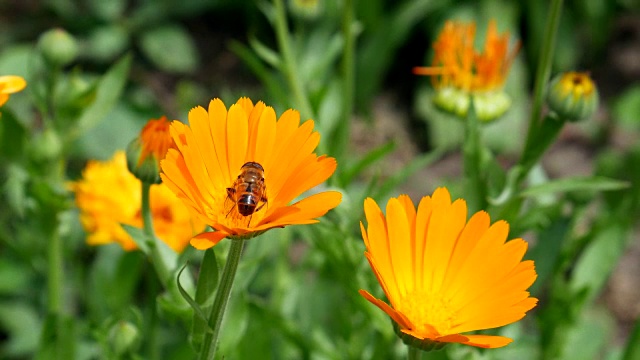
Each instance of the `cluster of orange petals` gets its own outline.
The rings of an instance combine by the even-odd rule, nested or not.
[[[413,69],[414,74],[431,76],[435,88],[452,87],[469,92],[480,92],[498,89],[503,86],[514,58],[520,47],[520,42],[516,43],[513,50],[509,51],[509,33],[498,34],[496,23],[493,19],[489,24],[488,30],[482,52],[476,51],[474,45],[476,29],[475,23],[463,23],[451,21],[447,21],[442,31],[433,45],[435,55],[431,67],[417,67]]]
[[[505,346],[513,340],[502,336],[480,335],[462,335],[466,332],[499,327],[519,320],[538,303],[526,290],[537,277],[533,261],[522,261],[528,244],[520,238],[506,242],[509,229],[507,222],[499,221],[491,225],[489,216],[485,211],[476,212],[467,223],[467,209],[465,201],[460,199],[452,203],[447,188],[439,188],[430,196],[423,197],[416,209],[407,195],[389,199],[385,216],[373,199],[365,200],[366,228],[361,224],[362,235],[367,249],[365,254],[390,304],[376,298],[364,290],[359,290],[363,296],[390,316],[402,332],[417,339],[445,343],[460,343],[477,347],[494,348]]]
[[[341,202],[341,193],[334,191],[320,192],[293,203],[288,204],[306,191],[322,183],[332,175],[337,165],[334,158],[314,154],[321,135],[313,130],[315,124],[311,119],[300,124],[300,114],[294,110],[287,110],[277,119],[274,109],[261,102],[254,104],[247,98],[241,98],[227,109],[220,99],[212,100],[207,109],[198,106],[189,112],[189,125],[176,121],[171,122],[171,133],[177,147],[169,149],[165,159],[161,162],[163,182],[180,198],[197,217],[217,231],[201,233],[190,241],[197,249],[205,249],[213,246],[226,237],[251,237],[268,229],[296,224],[308,224],[317,222],[316,218],[322,216]],[[232,187],[241,170],[242,165],[249,161],[259,163],[264,169],[267,203],[260,209],[251,215],[249,221],[230,214],[225,205],[227,198],[227,188]]]
[[[101,245],[117,242],[127,251],[138,249],[131,236],[123,229],[121,223],[141,228],[143,224],[141,209],[142,189],[141,182],[127,169],[125,153],[120,151],[115,154],[113,158],[107,161],[90,161],[83,171],[81,179],[70,184],[71,189],[75,192],[75,200],[80,212],[80,220],[88,234],[87,243],[91,245]],[[150,192],[150,205],[154,227],[158,237],[176,252],[181,252],[186,246],[193,235],[203,230],[204,224],[193,218],[182,202],[163,184],[151,185]]]
[[[27,86],[26,82],[23,77],[12,75],[8,75],[4,76],[0,76],[0,107],[4,105],[8,100],[10,94],[18,92],[22,90]]]
[[[170,124],[165,115],[157,119],[153,119],[149,120],[142,130],[140,136],[142,144],[142,150],[139,161],[140,163],[151,154],[159,161],[164,158],[168,150],[173,144],[173,140],[169,135],[169,130]]]

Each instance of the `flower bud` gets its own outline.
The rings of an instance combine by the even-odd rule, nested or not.
[[[438,89],[433,100],[435,105],[442,110],[455,115],[460,118],[465,119],[468,115],[471,99],[473,99],[474,108],[477,119],[482,122],[490,122],[504,115],[511,105],[511,100],[509,96],[502,91],[490,91],[471,94],[463,90],[452,87],[446,87]]]
[[[557,114],[560,118],[571,121],[579,121],[591,117],[598,107],[598,93],[595,85],[587,73],[573,72],[566,72],[555,77],[550,83],[547,95],[547,101],[549,108]]]
[[[130,172],[143,182],[151,184],[157,184],[161,183],[160,172],[160,162],[165,156],[169,148],[174,145],[169,132],[170,123],[164,115],[162,118],[149,120],[142,130],[139,136],[130,143],[127,148],[127,166]]]
[[[37,161],[49,161],[57,159],[62,152],[63,144],[58,134],[52,129],[46,129],[43,131],[35,134],[30,149],[31,154],[33,159]]]
[[[308,20],[313,20],[319,17],[322,11],[322,1],[318,0],[290,0],[289,4],[291,13],[295,16],[301,19]]]
[[[136,326],[127,321],[120,321],[112,326],[109,332],[109,342],[116,355],[119,356],[130,353],[134,353],[140,344],[140,336],[139,331]]]
[[[57,66],[64,66],[72,62],[77,57],[79,50],[77,42],[69,33],[62,29],[56,28],[43,33],[40,37],[38,43],[38,47],[46,61]]]

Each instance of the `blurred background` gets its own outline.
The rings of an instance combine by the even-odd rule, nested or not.
[[[278,114],[291,107],[301,110],[302,118],[314,118],[326,144],[319,151],[338,157],[340,167],[331,186],[347,189],[351,194],[325,227],[270,232],[248,249],[255,257],[241,266],[244,281],[233,290],[240,294],[222,339],[224,349],[238,349],[238,358],[250,358],[264,350],[278,358],[403,358],[385,317],[359,298],[358,287],[377,288],[362,255],[364,247],[357,231],[362,201],[375,179],[375,199],[407,193],[416,201],[442,184],[450,187],[455,197],[460,196],[462,126],[431,104],[432,87],[428,78],[412,75],[411,68],[431,64],[433,41],[447,19],[476,20],[480,47],[489,20],[496,19],[500,31],[523,43],[505,86],[514,103],[505,117],[485,126],[485,141],[503,167],[512,166],[522,148],[534,79],[548,9],[549,1],[447,0],[353,1],[352,15],[354,87],[351,96],[341,88],[344,11],[345,0],[285,0],[292,56],[298,61],[296,77],[308,96],[306,105],[291,94],[278,33],[276,9],[270,2],[234,0],[42,0],[0,0],[0,75],[21,75],[30,85],[5,105],[15,116],[2,117],[2,148],[10,148],[17,134],[42,129],[42,118],[32,106],[39,96],[38,81],[47,75],[36,55],[41,34],[51,29],[64,29],[77,42],[77,58],[64,66],[63,94],[87,94],[69,99],[62,117],[75,117],[94,95],[94,82],[128,56],[131,62],[121,93],[92,121],[68,145],[67,178],[76,179],[88,159],[109,159],[117,149],[124,149],[148,119],[161,116],[186,121],[189,109],[220,96],[229,105],[243,95],[275,107]],[[631,230],[622,251],[611,254],[611,267],[600,269],[603,280],[594,294],[590,318],[600,332],[597,348],[583,358],[609,358],[610,345],[621,352],[640,314],[640,230],[636,220],[640,212],[640,3],[636,0],[585,0],[564,2],[552,73],[574,70],[589,72],[600,90],[600,108],[590,121],[568,124],[542,162],[548,178],[600,174],[628,181],[633,187],[625,194],[611,194],[603,201],[612,204],[627,200],[625,218]],[[76,213],[70,212],[66,234],[67,298],[76,301],[64,305],[81,319],[75,326],[80,358],[98,358],[116,319],[125,318],[142,328],[145,305],[131,308],[130,303],[146,304],[147,269],[140,254],[123,252],[117,245],[88,249]],[[29,211],[28,201],[23,199],[30,169],[2,172],[3,202],[10,205],[0,207],[0,358],[31,359],[38,345],[44,304],[45,251],[38,247],[38,234],[21,225]],[[157,331],[166,351],[161,358],[190,358],[186,335],[171,336],[181,324],[169,320]],[[500,353],[441,353],[440,358],[516,358],[535,347],[535,339]],[[569,236],[550,226],[552,234],[530,231],[520,235],[533,243],[542,236]],[[587,208],[589,218],[597,218],[606,205]],[[184,257],[197,266],[199,255],[191,248]],[[346,149],[332,140],[336,134],[348,137]],[[131,279],[123,285],[118,271],[131,270]],[[545,287],[541,284],[533,294],[545,300]],[[116,287],[127,288],[117,295],[108,295]],[[16,206],[27,210],[16,217]],[[279,335],[260,334],[266,328]],[[576,236],[589,231],[578,227]],[[528,326],[539,327],[533,318]],[[322,301],[312,294],[323,293]]]

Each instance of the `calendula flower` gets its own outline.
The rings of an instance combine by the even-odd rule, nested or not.
[[[300,125],[300,114],[294,110],[286,110],[277,121],[274,109],[261,102],[254,104],[247,98],[241,98],[227,110],[221,99],[211,100],[207,111],[202,107],[196,107],[189,112],[189,126],[174,120],[171,124],[171,133],[178,149],[169,149],[165,159],[161,162],[163,182],[169,186],[201,220],[217,231],[201,233],[190,241],[197,249],[205,249],[215,245],[225,237],[250,238],[268,229],[296,224],[310,224],[340,203],[342,194],[333,190],[315,194],[291,204],[289,203],[306,191],[325,181],[333,174],[337,165],[334,158],[313,153],[320,140],[320,133],[313,131],[314,121],[309,119]]]
[[[127,165],[130,171],[138,178],[142,181],[148,183],[160,183],[161,181],[159,174],[160,170],[160,162],[165,156],[168,150],[174,143],[169,131],[170,123],[165,116],[155,119],[149,120],[142,130],[139,136],[130,143],[127,149]]]
[[[557,113],[560,117],[570,121],[578,121],[591,117],[598,107],[598,91],[593,81],[587,73],[571,71],[557,75],[550,83],[547,97],[547,101],[550,109]]]
[[[416,209],[407,195],[389,199],[385,216],[373,199],[366,199],[364,206],[367,222],[367,230],[361,222],[362,235],[367,249],[365,254],[389,302],[385,302],[360,289],[360,294],[390,316],[398,333],[405,343],[425,349],[437,348],[452,342],[486,348],[495,348],[507,345],[512,339],[500,336],[463,334],[471,331],[500,327],[519,320],[538,302],[525,290],[537,279],[533,261],[522,261],[528,244],[520,238],[505,242],[509,229],[507,222],[499,221],[491,225],[489,215],[483,211],[474,214],[468,222],[466,202],[460,199],[452,203],[447,188],[439,188],[430,196],[423,197]]]
[[[437,92],[434,100],[435,104],[445,110],[464,118],[468,112],[470,101],[474,99],[474,107],[479,119],[487,121],[494,119],[504,114],[511,104],[510,98],[502,90],[512,63],[520,47],[519,41],[509,50],[509,33],[498,34],[496,23],[492,20],[489,25],[483,51],[476,51],[474,46],[476,27],[475,23],[465,23],[450,21],[446,22],[444,28],[433,45],[435,54],[432,67],[417,67],[413,69],[414,74],[431,76],[432,82]]]
[[[12,75],[6,75],[4,76],[0,76],[0,107],[6,103],[9,98],[9,95],[23,90],[27,84],[23,77]]]
[[[120,224],[125,224],[137,227],[142,227],[143,222],[141,214],[141,182],[127,170],[125,152],[119,151],[108,161],[90,161],[82,173],[82,179],[71,183],[71,188],[75,193],[76,204],[80,210],[80,218],[84,228],[88,233],[87,243],[91,245],[99,245],[117,242],[127,251],[134,250],[137,246],[131,237]],[[163,184],[151,185],[150,194],[150,204],[154,227],[158,237],[174,250],[181,253],[193,235],[203,230],[204,224],[193,218],[182,202]]]

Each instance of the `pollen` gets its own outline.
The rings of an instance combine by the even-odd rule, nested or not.
[[[413,330],[419,333],[431,334],[433,337],[443,334],[448,334],[455,323],[455,312],[451,307],[451,300],[446,298],[441,295],[417,290],[406,295],[398,304],[398,310],[409,318],[412,322],[415,328]]]

